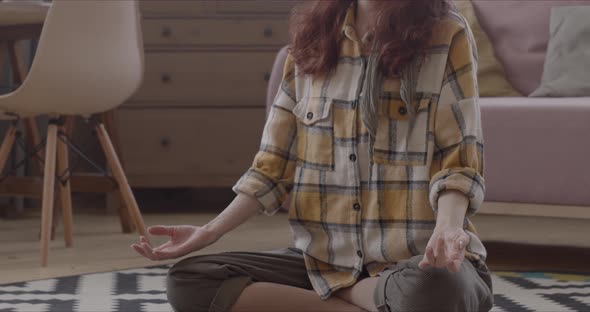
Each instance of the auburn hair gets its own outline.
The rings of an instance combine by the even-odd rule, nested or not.
[[[394,77],[399,75],[401,69],[417,55],[424,54],[432,35],[435,24],[442,18],[447,15],[452,5],[446,0],[375,0],[377,15],[374,19],[375,38],[381,45],[377,47],[379,55],[379,67],[384,77]],[[322,75],[327,74],[337,66],[339,56],[341,32],[346,14],[349,7],[356,4],[356,0],[317,0],[305,1],[296,7],[291,17],[290,24],[291,39],[290,52],[300,71],[305,74],[316,75]]]

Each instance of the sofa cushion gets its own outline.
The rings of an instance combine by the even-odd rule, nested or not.
[[[516,89],[523,94],[528,95],[540,85],[549,37],[550,10],[554,6],[590,5],[590,0],[533,0],[529,1],[517,0],[503,0],[499,1],[481,0],[473,0],[474,6],[481,25],[492,41],[496,54],[504,66],[509,80]]]
[[[554,8],[551,15],[551,36],[545,63],[541,86],[529,96],[544,97],[567,97],[590,96],[590,79],[588,79],[590,71],[590,6],[574,6]]]
[[[590,129],[590,97],[582,98],[481,98],[480,102],[485,144],[485,161],[486,201],[497,202],[515,202],[563,205],[590,206],[590,193],[588,189],[590,182],[590,167],[587,162],[590,155],[590,145],[587,140]]]
[[[511,85],[507,80],[503,66],[496,57],[492,44],[488,36],[482,29],[479,23],[471,1],[456,1],[456,6],[460,13],[465,17],[471,28],[476,42],[478,53],[478,71],[479,93],[481,97],[517,96],[521,96]]]

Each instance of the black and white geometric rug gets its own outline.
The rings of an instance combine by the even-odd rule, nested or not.
[[[165,277],[169,267],[165,266],[144,268],[67,277],[3,285],[0,285],[0,312],[77,312],[107,312],[111,311],[132,312],[152,312],[173,311],[167,302],[165,290]]]
[[[165,287],[165,277],[169,266],[152,267],[69,277],[0,285],[0,312],[111,312],[168,312],[172,310],[166,300]],[[492,311],[501,312],[552,312],[571,311],[590,312],[590,275],[582,275],[538,273],[495,272],[493,278],[495,297],[495,305]]]

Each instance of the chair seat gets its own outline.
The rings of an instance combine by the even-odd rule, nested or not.
[[[50,3],[37,1],[28,1],[18,0],[20,1],[0,2],[0,27],[9,25],[10,26],[17,25],[38,24],[43,22],[51,5]]]
[[[89,116],[95,114],[103,113],[114,109],[126,100],[132,94],[135,89],[122,93],[116,98],[112,98],[108,101],[102,102],[96,100],[101,97],[95,93],[78,93],[72,91],[73,94],[65,95],[59,95],[52,99],[43,96],[47,92],[36,92],[36,90],[27,90],[23,92],[22,87],[10,93],[0,95],[0,120],[5,119],[10,119],[9,113],[17,114],[20,117],[32,117],[40,115],[70,115]],[[88,103],[90,101],[94,105],[80,105],[80,103]]]

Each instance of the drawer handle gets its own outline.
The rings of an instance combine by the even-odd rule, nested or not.
[[[266,27],[264,30],[263,35],[268,38],[273,36],[273,29],[270,27]]]
[[[170,74],[163,74],[161,77],[161,79],[162,83],[167,84],[171,82],[171,78]]]
[[[166,38],[170,38],[172,35],[172,29],[170,27],[166,26],[162,28],[162,33],[161,31],[162,36]]]
[[[163,148],[168,148],[170,146],[171,142],[168,138],[163,138],[160,143]]]

